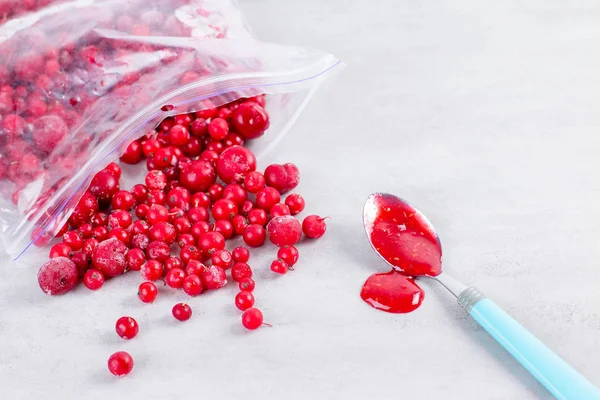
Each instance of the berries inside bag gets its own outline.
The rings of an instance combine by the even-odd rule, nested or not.
[[[255,104],[241,107],[238,113],[250,112],[263,105],[242,100],[258,96],[262,99],[270,121],[261,129],[239,126],[236,134],[259,155],[270,149],[290,126],[321,81],[341,63],[334,57],[321,52],[264,43],[254,40],[235,4],[227,1],[178,0],[81,1],[44,1],[20,3],[2,15],[14,16],[0,25],[0,192],[0,238],[7,252],[16,259],[33,244],[44,246],[63,228],[96,173],[121,156],[130,144],[143,136],[157,136],[156,126],[166,117],[186,113],[209,124],[223,104]],[[202,147],[209,146],[207,140],[199,140]]]

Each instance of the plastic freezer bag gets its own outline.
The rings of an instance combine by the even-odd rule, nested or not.
[[[65,223],[95,173],[120,156],[130,142],[152,131],[161,120],[168,116],[211,108],[242,98],[268,93],[267,109],[271,117],[270,127],[264,136],[250,145],[259,156],[273,146],[295,119],[321,81],[341,63],[334,57],[322,52],[263,43],[253,40],[235,4],[227,1],[146,0],[142,1],[89,1],[59,2],[5,23],[0,28],[0,237],[7,252],[16,259],[33,244],[40,246],[49,242]]]

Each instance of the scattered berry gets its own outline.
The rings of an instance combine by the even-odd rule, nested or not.
[[[117,333],[121,338],[126,339],[132,339],[138,334],[139,328],[137,321],[133,317],[124,316],[117,320],[115,328]]]
[[[324,222],[326,218],[322,218],[316,215],[308,215],[303,221],[302,225],[302,229],[305,235],[309,238],[315,239],[323,236],[326,231],[327,227],[325,222]]]
[[[299,258],[299,253],[296,247],[292,246],[284,246],[278,249],[277,258],[283,261],[291,268],[294,264],[295,265]]]
[[[138,296],[142,302],[146,303],[150,303],[154,302],[158,294],[158,290],[156,286],[153,282],[143,282],[138,289]]]
[[[123,376],[128,374],[132,371],[134,364],[133,359],[129,353],[123,351],[119,351],[111,355],[108,361],[108,368],[111,373],[116,376]]]
[[[186,321],[190,319],[192,315],[192,310],[190,306],[188,304],[184,303],[179,303],[174,306],[172,310],[172,314],[174,318],[180,321]]]
[[[248,309],[254,305],[255,300],[253,294],[249,291],[241,291],[236,295],[235,300],[235,304],[238,309],[242,311],[244,311]]]
[[[242,315],[242,324],[246,329],[250,330],[254,330],[260,327],[263,323],[263,315],[261,311],[255,308],[247,308]]]
[[[84,276],[83,282],[86,287],[91,290],[98,290],[103,286],[104,282],[104,277],[101,272],[95,269],[91,269],[87,271]]]

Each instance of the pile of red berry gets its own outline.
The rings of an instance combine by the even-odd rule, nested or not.
[[[242,325],[251,331],[263,325],[263,314],[255,307],[253,271],[249,264],[250,252],[247,247],[239,246],[230,251],[225,248],[228,240],[240,235],[249,248],[263,247],[267,238],[278,247],[277,255],[270,267],[273,272],[283,275],[297,263],[299,254],[295,246],[303,234],[309,238],[320,238],[326,231],[324,219],[315,215],[307,216],[301,223],[295,216],[305,209],[305,200],[298,194],[283,195],[296,188],[300,180],[298,168],[292,164],[268,166],[263,174],[256,170],[256,157],[244,144],[248,140],[260,137],[269,126],[269,117],[264,108],[265,100],[263,95],[233,102],[222,106],[167,118],[153,131],[129,145],[120,161],[135,165],[145,159],[148,172],[143,183],[136,184],[129,190],[122,190],[119,183],[121,168],[113,162],[97,173],[60,234],[62,241],[51,248],[49,261],[42,265],[38,275],[39,285],[45,293],[53,295],[65,293],[73,288],[81,278],[88,289],[98,290],[105,281],[131,271],[140,271],[143,281],[137,289],[139,300],[151,304],[160,292],[155,281],[163,280],[168,287],[195,297],[207,290],[216,290],[226,286],[228,271],[231,278],[238,283],[239,292],[235,297],[235,306],[243,312]],[[109,369],[116,375],[128,374],[134,362],[126,352],[114,353],[109,362]],[[139,329],[134,319],[128,317],[117,322],[117,333],[128,339],[134,337]],[[173,316],[180,321],[188,320],[193,313],[189,305],[180,303],[173,307]]]

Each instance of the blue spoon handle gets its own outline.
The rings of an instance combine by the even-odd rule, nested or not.
[[[497,341],[545,387],[555,398],[563,400],[600,400],[600,390],[544,344],[492,301],[484,296],[476,289],[471,287],[462,292],[458,297],[458,301],[483,328]]]

